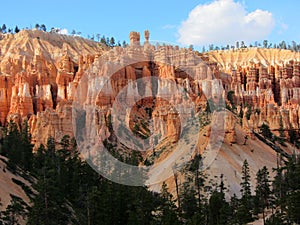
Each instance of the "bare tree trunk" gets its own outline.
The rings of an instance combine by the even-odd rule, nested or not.
[[[178,176],[177,172],[174,172],[174,177],[176,189],[177,198],[178,204],[178,205],[179,210],[181,207],[179,193],[178,180]]]

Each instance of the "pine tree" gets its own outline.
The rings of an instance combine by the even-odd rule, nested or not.
[[[238,224],[238,214],[239,204],[239,200],[236,195],[235,193],[231,198],[229,203],[230,207],[231,215],[229,217],[230,224]]]
[[[272,139],[272,135],[273,136],[271,131],[268,125],[264,123],[263,123],[261,127],[261,132],[264,137],[270,139]]]
[[[12,195],[11,194],[11,199],[10,203],[7,207],[5,211],[2,212],[2,220],[3,224],[12,225],[19,224],[19,221],[26,219],[27,213],[27,209],[28,207],[26,203],[20,198],[16,196]],[[1,225],[1,221],[0,219],[0,223]]]
[[[193,224],[201,224],[206,222],[208,213],[207,210],[207,199],[205,198],[204,187],[206,177],[201,170],[201,159],[202,161],[201,155],[197,154],[191,161],[187,166],[185,170],[185,180],[186,180],[183,184],[183,189],[180,195],[180,202],[182,213],[182,217],[190,223]]]
[[[30,171],[32,167],[32,163],[33,155],[32,150],[33,146],[31,143],[31,137],[30,135],[28,126],[27,121],[24,121],[23,125],[20,129],[18,126],[15,122],[11,121],[10,121],[7,128],[7,133],[4,138],[3,149],[3,154],[8,157],[9,168],[13,171],[17,170],[17,166],[18,166],[28,171]]]
[[[45,24],[41,24],[40,27],[41,30],[45,32],[47,31]]]
[[[4,139],[3,150],[5,156],[7,156],[8,160],[8,167],[14,172],[15,172],[17,168],[17,164],[19,164],[21,160],[20,138],[19,128],[18,127],[16,123],[11,120],[8,125],[7,130],[7,134]]]
[[[111,47],[115,46],[115,39],[112,37],[111,36],[109,43],[109,44]]]
[[[31,135],[29,129],[28,122],[26,119],[23,123],[22,129],[20,134],[21,138],[21,143],[20,141],[21,147],[20,146],[21,151],[20,154],[22,155],[22,159],[20,163],[22,168],[23,168],[28,171],[31,171],[33,162],[33,146],[31,143]]]
[[[300,158],[295,155],[293,155],[289,160],[287,163],[286,168],[286,173],[285,175],[288,187],[287,188],[286,204],[287,208],[287,212],[288,220],[297,224],[300,224],[300,215],[299,211],[300,207]]]
[[[255,193],[256,191],[256,195],[255,197],[257,200],[256,208],[257,207],[260,213],[261,211],[263,214],[263,220],[265,223],[265,214],[264,212],[265,208],[269,208],[270,202],[270,197],[271,193],[270,186],[270,181],[269,174],[268,170],[266,166],[265,166],[257,172],[256,177],[257,183]]]
[[[228,224],[229,217],[230,213],[229,205],[227,202],[226,203],[224,190],[225,190],[223,179],[223,175],[221,173],[220,179],[221,181],[219,186],[219,190],[214,190],[209,200],[209,206],[208,204],[209,210],[209,224],[214,225],[224,225]]]
[[[1,28],[2,32],[2,33],[6,33],[6,30],[7,28],[5,24],[3,24]]]
[[[225,200],[224,194],[220,192],[214,190],[209,200],[209,224],[212,225],[223,225],[227,224],[227,218],[226,207],[228,210],[228,204]]]
[[[252,211],[251,203],[252,199],[251,198],[251,191],[250,178],[251,180],[250,174],[249,165],[246,159],[244,162],[242,168],[242,173],[241,192],[242,198],[241,198],[239,207],[237,213],[238,221],[241,223],[247,223],[252,221],[252,216],[251,209]]]
[[[172,193],[171,195],[168,191],[168,189],[166,183],[163,183],[160,196],[161,196],[161,200],[159,208],[158,207],[159,214],[156,222],[160,224],[175,224],[179,224],[179,222],[177,212],[177,208],[173,199]]]
[[[15,33],[18,33],[20,30],[17,25],[14,30]]]
[[[33,200],[33,206],[30,212],[29,216],[28,225],[39,224],[43,225],[66,224],[70,224],[70,221],[72,218],[70,210],[70,206],[68,206],[65,198],[66,193],[63,188],[64,184],[62,180],[63,173],[62,175],[63,168],[62,161],[60,157],[55,150],[55,142],[53,138],[49,136],[47,143],[47,150],[39,149],[39,158],[45,160],[40,164],[41,168],[37,171],[38,181],[34,186],[38,194]]]

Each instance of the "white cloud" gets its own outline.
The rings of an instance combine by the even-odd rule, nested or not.
[[[242,41],[249,42],[266,38],[273,30],[275,23],[272,13],[258,9],[252,12],[247,12],[242,4],[238,2],[234,2],[233,0],[217,0],[208,4],[196,6],[189,14],[188,18],[184,21],[182,23],[178,30],[179,36],[178,41],[182,44],[187,45],[191,44],[195,45],[220,44],[233,44],[237,41]]]
[[[58,33],[61,34],[68,35],[68,30],[65,28],[61,29],[59,29]]]

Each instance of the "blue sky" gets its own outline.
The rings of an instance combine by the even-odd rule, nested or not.
[[[33,27],[37,23],[46,25],[48,29],[52,27],[66,28],[70,33],[73,29],[81,32],[85,36],[99,33],[106,36],[113,36],[117,40],[128,42],[128,34],[132,29],[142,33],[145,29],[149,29],[151,34],[150,39],[185,45],[194,44],[194,46],[200,46],[212,43],[222,45],[235,43],[235,40],[243,40],[247,43],[267,39],[274,43],[283,40],[289,42],[293,40],[300,42],[299,23],[300,19],[299,12],[300,5],[299,0],[274,1],[268,0],[209,0],[181,0],[123,1],[71,0],[60,1],[56,0],[48,1],[26,0],[28,1],[5,1],[1,3],[0,25],[4,23],[9,27]],[[245,22],[236,24],[236,19]]]

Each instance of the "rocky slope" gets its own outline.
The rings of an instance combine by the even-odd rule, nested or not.
[[[0,209],[1,211],[7,207],[10,203],[12,194],[14,196],[20,197],[25,202],[29,205],[30,203],[30,199],[23,187],[28,186],[26,187],[30,189],[32,184],[25,178],[15,173],[13,173],[8,169],[7,164],[7,159],[4,157],[0,156],[0,178],[1,176],[0,183],[0,198],[1,202]],[[22,188],[22,184],[23,182],[23,186]]]

